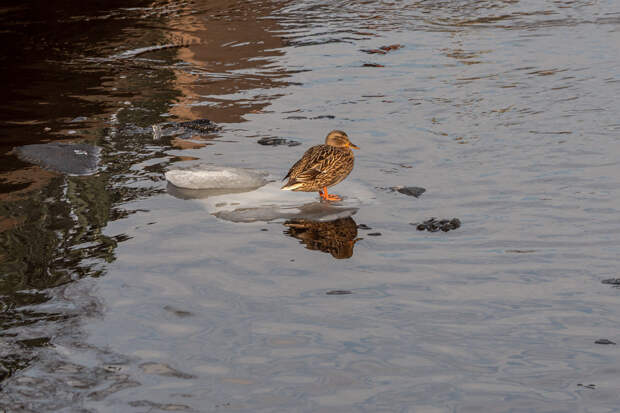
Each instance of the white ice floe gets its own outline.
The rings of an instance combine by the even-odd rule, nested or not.
[[[207,182],[218,182],[217,186],[212,184],[210,188],[196,189],[179,188],[179,185],[168,185],[168,192],[175,197],[185,199],[193,199],[203,205],[209,213],[221,219],[234,222],[252,222],[295,219],[305,219],[317,221],[329,221],[350,216],[356,213],[361,205],[372,202],[373,193],[366,188],[355,182],[347,182],[335,188],[335,192],[342,196],[343,200],[339,202],[319,202],[318,192],[294,192],[281,190],[282,182],[275,177],[268,183],[252,188],[244,188],[226,183],[219,183],[228,179],[238,180],[237,169],[233,168],[220,168],[207,174]],[[259,177],[264,182],[268,182],[265,176],[255,171],[241,170]],[[167,172],[166,176],[170,182],[174,183]]]
[[[166,180],[178,188],[193,189],[255,189],[263,185],[268,181],[265,178],[267,174],[263,172],[253,170],[237,168],[228,168],[204,165],[199,165],[191,168],[172,170],[165,173]]]
[[[352,207],[337,206],[319,201],[315,201],[300,205],[290,205],[286,206],[280,205],[271,205],[246,208],[240,208],[229,210],[223,209],[213,213],[214,216],[229,221],[243,223],[258,222],[262,221],[265,222],[277,220],[306,219],[305,220],[324,222],[333,221],[340,218],[345,218],[351,216],[357,212],[358,208]]]
[[[329,221],[350,216],[356,213],[361,202],[358,198],[349,197],[342,193],[343,201],[337,203],[319,202],[318,193],[296,192],[284,191],[280,189],[282,182],[271,182],[259,188],[248,192],[239,192],[213,195],[198,200],[208,212],[221,219],[234,222],[251,222],[296,219],[307,219],[317,221]]]

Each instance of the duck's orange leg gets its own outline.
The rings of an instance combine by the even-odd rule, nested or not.
[[[328,193],[327,187],[324,187],[322,191],[319,191],[320,196],[322,200],[331,201],[340,201],[343,199],[337,195]]]

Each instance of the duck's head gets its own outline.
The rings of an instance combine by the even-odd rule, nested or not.
[[[325,144],[337,147],[359,149],[359,147],[349,141],[348,135],[344,132],[339,130],[333,130],[326,136]]]

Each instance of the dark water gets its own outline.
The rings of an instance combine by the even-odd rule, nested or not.
[[[600,281],[617,277],[620,249],[620,124],[617,107],[620,90],[620,5],[613,1],[256,1],[4,3],[0,6],[3,94],[0,110],[0,411],[57,411],[432,412],[620,412],[620,346],[595,344],[600,338],[620,342],[620,290]],[[213,215],[211,200],[188,200],[168,194],[164,171],[197,160],[223,166],[256,168],[280,178],[307,147],[320,142],[331,129],[343,129],[359,147],[353,174],[334,191],[360,200],[356,214],[327,223],[299,220],[235,223]],[[12,151],[16,146],[52,142],[85,142],[101,147],[101,170],[92,176],[66,176],[18,159]],[[153,138],[151,124],[204,118],[218,122],[224,129],[214,133]],[[461,226],[446,232],[418,231],[416,224],[432,219],[460,219]],[[301,142],[300,146],[258,144],[264,138]],[[395,187],[426,188],[418,198],[399,192]],[[315,195],[283,193],[301,204]],[[389,44],[404,46],[377,53]]]

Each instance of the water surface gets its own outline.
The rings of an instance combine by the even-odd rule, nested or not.
[[[620,57],[612,47],[620,42],[620,7],[614,1],[279,1],[137,2],[97,5],[68,2],[64,6],[30,7],[14,1],[2,6],[3,76],[9,80],[0,117],[0,409],[11,411],[91,411],[396,412],[620,411],[619,346],[594,344],[597,339],[620,340],[620,291],[600,280],[619,277],[620,133],[616,104],[620,89]],[[356,169],[334,192],[357,201],[355,214],[327,223],[286,219],[237,223],[214,215],[208,199],[189,199],[168,193],[164,171],[198,162],[262,170],[280,178],[309,146],[319,143],[331,129],[343,129],[362,149],[356,153]],[[65,176],[18,159],[12,151],[18,145],[51,142],[86,142],[101,147],[100,170],[92,176]],[[217,121],[223,130],[209,134],[165,135],[154,141],[151,124],[202,119]],[[461,227],[447,232],[418,231],[415,224],[432,218],[461,220]],[[427,189],[418,199],[391,189],[401,185]],[[299,146],[257,144],[263,137],[298,141]],[[293,205],[307,203],[314,195],[286,193]],[[380,54],[380,46],[402,45]]]

